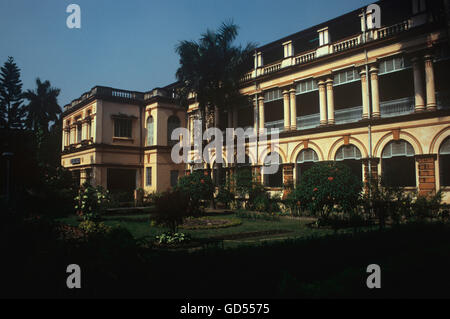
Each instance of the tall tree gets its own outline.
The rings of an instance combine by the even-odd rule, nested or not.
[[[198,41],[181,41],[176,47],[176,51],[180,57],[180,66],[176,73],[176,78],[181,82],[181,87],[178,92],[181,104],[188,106],[189,102],[189,98],[193,93],[199,106],[200,115],[202,119],[210,118],[209,114],[214,114],[213,110],[216,106],[219,110],[231,109],[233,106],[241,103],[246,98],[239,93],[239,82],[243,75],[248,71],[249,63],[253,52],[256,46],[252,43],[248,43],[245,47],[233,44],[238,34],[238,26],[231,22],[226,22],[221,25],[217,31],[207,30]],[[207,121],[202,120],[202,133],[207,126]]]
[[[49,124],[58,120],[58,116],[61,112],[61,109],[57,102],[57,98],[61,89],[53,88],[48,80],[43,82],[38,77],[36,80],[36,90],[28,90],[24,93],[24,97],[30,102],[26,107],[27,114],[26,127],[37,132],[40,130],[45,134],[49,132]]]
[[[14,128],[23,128],[24,124],[25,110],[23,106],[22,85],[20,78],[20,70],[14,61],[13,57],[8,57],[8,59],[0,69],[0,126],[7,129]]]

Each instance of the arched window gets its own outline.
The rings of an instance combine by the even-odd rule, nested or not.
[[[449,136],[441,145],[439,151],[439,158],[440,178],[440,185],[443,186],[450,186],[450,138]]]
[[[283,185],[283,171],[281,166],[282,162],[281,156],[277,153],[271,154],[273,153],[269,153],[266,157],[264,161],[264,167],[262,171],[263,177],[264,185],[268,187],[281,188]],[[276,172],[272,172],[266,173],[267,171],[265,173],[265,168],[269,168],[273,165],[278,165],[277,170]],[[278,156],[278,163],[272,159],[273,155]]]
[[[403,140],[389,142],[384,148],[382,154],[382,181],[386,186],[401,187],[416,186],[416,172],[414,155],[415,155],[413,147],[407,142]]]
[[[296,161],[296,182],[299,183],[302,175],[309,169],[314,165],[314,163],[318,161],[318,157],[316,152],[314,150],[310,149],[303,149],[298,155]]]
[[[170,146],[172,146],[179,142],[177,141],[179,140],[171,140],[171,135],[172,133],[175,129],[180,127],[180,121],[178,117],[173,115],[168,118],[167,127],[167,144]]]
[[[352,145],[344,145],[338,149],[335,156],[335,160],[341,162],[345,165],[349,167],[354,175],[362,181],[362,171],[361,152],[356,146]]]
[[[152,116],[149,116],[147,120],[147,145],[149,146],[154,144],[154,121]]]

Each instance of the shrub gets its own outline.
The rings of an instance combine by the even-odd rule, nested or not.
[[[100,216],[108,206],[110,202],[109,192],[101,186],[94,187],[86,183],[85,183],[75,198],[76,203],[75,208],[77,211],[79,216],[83,218],[83,220],[98,220]]]
[[[152,218],[156,225],[163,226],[169,228],[172,233],[176,233],[179,225],[181,225],[186,217],[193,215],[193,209],[196,209],[196,207],[192,207],[190,200],[187,194],[178,190],[169,190],[161,195],[156,201],[155,206],[155,211]]]
[[[225,205],[226,205],[227,208],[231,208],[233,205],[235,200],[235,196],[234,192],[231,191],[230,187],[226,184],[221,186],[220,185],[219,190],[216,199],[219,202]]]
[[[200,202],[203,200],[207,201],[212,199],[215,187],[210,177],[199,171],[194,171],[192,174],[181,177],[178,181],[178,183],[175,189],[184,193],[188,195],[192,208],[200,208]]]
[[[288,195],[287,202],[292,209],[301,210],[307,210],[316,215],[323,217],[328,215],[332,212],[340,212],[349,213],[356,207],[359,202],[362,184],[346,165],[335,162],[328,162],[324,163],[318,163],[305,172],[296,188]]]
[[[188,242],[191,240],[189,236],[183,233],[179,233],[167,232],[156,236],[156,240],[158,244],[176,244]]]
[[[442,202],[443,194],[441,190],[440,190],[434,195],[423,196],[425,195],[419,195],[412,204],[411,209],[413,220],[422,222],[427,219],[436,218],[438,217]]]
[[[112,230],[112,227],[108,226],[101,222],[97,222],[90,220],[85,220],[80,223],[78,227],[87,235],[104,235],[108,233]]]

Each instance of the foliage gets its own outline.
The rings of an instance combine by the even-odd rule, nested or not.
[[[182,224],[185,218],[192,215],[192,205],[190,199],[187,194],[179,190],[169,190],[161,195],[155,202],[155,212],[152,217],[154,222],[158,225],[166,227],[170,229],[170,231],[174,233],[177,232],[178,226]]]
[[[202,229],[213,229],[226,228],[241,225],[242,221],[237,218],[221,219],[211,219],[205,216],[201,217],[192,218],[194,217],[189,217],[185,220],[184,224],[179,227],[185,229],[192,230],[197,229],[195,230]]]
[[[274,213],[270,213],[252,212],[239,210],[236,214],[237,217],[242,218],[253,220],[257,220],[274,221],[280,221],[280,216]]]
[[[318,163],[308,170],[302,177],[299,184],[295,188],[288,196],[286,202],[293,210],[306,210],[320,217],[325,217],[333,212],[341,212],[350,213],[359,203],[361,189],[362,185],[347,166],[337,162],[328,162],[324,163]]]
[[[244,198],[249,195],[253,188],[253,186],[257,184],[257,183],[252,174],[252,173],[251,169],[243,168],[238,168],[234,174],[233,175],[233,179],[235,191],[238,196],[242,198]]]
[[[174,244],[178,244],[188,242],[191,240],[190,236],[183,233],[179,233],[177,232],[175,233],[171,232],[167,232],[162,234],[155,237],[158,244],[169,244],[167,245]]]
[[[75,198],[77,203],[75,208],[78,212],[78,215],[82,217],[84,221],[85,220],[98,220],[100,216],[108,206],[110,200],[109,191],[104,189],[101,185],[94,187],[87,183],[86,182],[80,190],[79,189],[79,194]]]
[[[147,193],[145,194],[144,199],[144,205],[146,206],[150,206],[155,204],[157,199],[161,197],[163,195],[159,192],[154,191],[156,192]]]
[[[23,128],[23,122],[25,115],[25,110],[22,104],[23,103],[22,90],[22,83],[20,79],[20,70],[14,61],[13,57],[8,57],[8,59],[0,69],[0,127],[8,129],[19,129]]]
[[[206,201],[213,199],[214,188],[215,188],[212,180],[209,175],[207,175],[199,171],[194,171],[192,174],[181,177],[178,181],[178,185],[174,188],[186,194],[189,198],[190,204],[193,209],[198,209],[202,200]]]
[[[236,203],[235,199],[236,195],[233,191],[232,182],[231,184],[230,178],[227,178],[226,182],[224,184],[219,186],[218,192],[216,198],[217,201],[221,203],[226,205],[227,208],[231,208],[236,206]]]
[[[412,204],[411,207],[412,219],[416,221],[420,221],[422,222],[428,219],[435,218],[439,217],[439,212],[441,208],[443,195],[442,190],[439,190],[436,194],[427,196],[423,195],[419,195]]]
[[[92,234],[96,235],[101,234],[105,234],[109,233],[112,229],[112,227],[108,226],[101,222],[97,222],[90,220],[85,220],[80,223],[78,227],[87,235],[92,235]]]

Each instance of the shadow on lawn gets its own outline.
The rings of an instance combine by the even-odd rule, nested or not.
[[[381,232],[332,235],[320,238],[301,239],[265,244],[260,247],[243,247],[234,249],[198,251],[193,253],[152,251],[139,247],[129,234],[119,232],[108,237],[85,240],[61,240],[53,222],[38,220],[23,221],[17,218],[7,218],[1,226],[1,247],[3,256],[0,268],[5,279],[0,288],[0,297],[138,297],[161,298],[219,298],[223,297],[282,298],[359,298],[382,297],[392,298],[421,297],[450,297],[447,287],[450,283],[448,272],[450,265],[450,230],[448,225],[436,224],[406,225]],[[373,263],[381,265],[382,277],[382,289],[374,291],[366,288],[366,267]],[[66,266],[73,263],[80,265],[82,272],[82,289],[70,290],[66,288]]]

